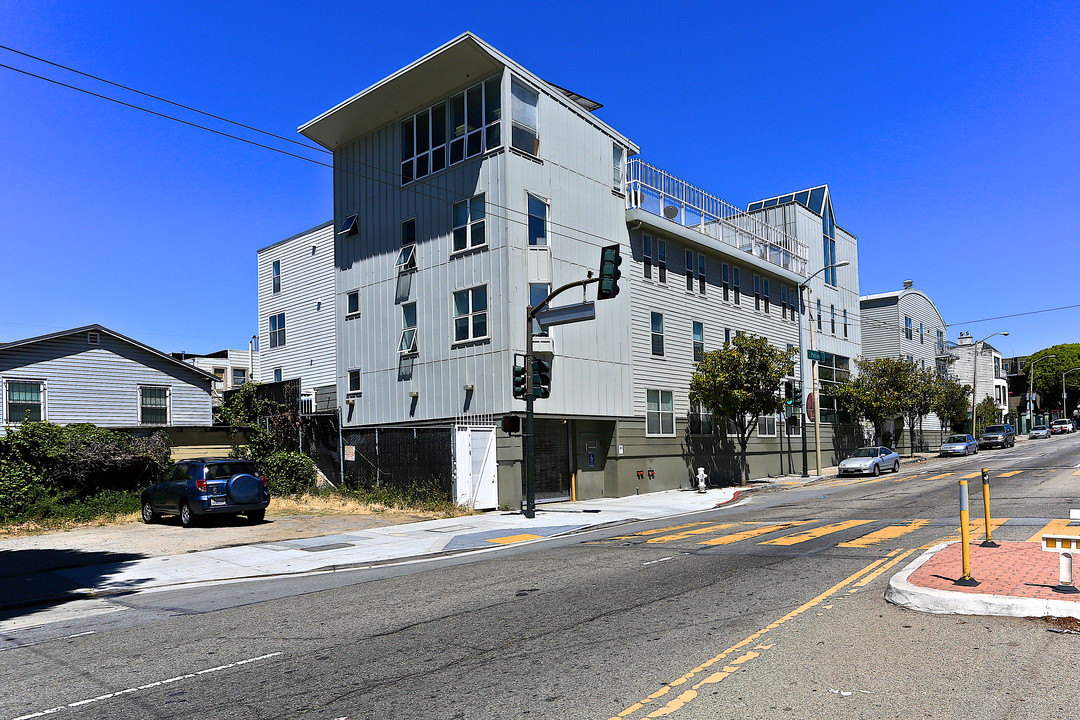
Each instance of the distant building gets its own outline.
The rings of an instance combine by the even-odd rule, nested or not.
[[[213,406],[216,408],[220,406],[225,392],[239,387],[249,381],[259,382],[259,352],[255,350],[241,350],[227,349],[207,354],[195,355],[184,353],[172,353],[172,356],[213,374],[216,378],[212,394]]]
[[[212,422],[211,397],[213,374],[96,324],[36,337],[0,344],[0,433],[29,419],[59,424],[88,423],[111,428],[210,426]]]
[[[914,363],[923,369],[935,370],[940,376],[952,376],[954,369],[950,366],[955,357],[949,353],[946,335],[947,326],[935,304],[926,294],[914,288],[912,280],[904,280],[902,289],[889,292],[867,295],[860,297],[860,323],[862,330],[862,358],[873,359],[888,357],[904,359]],[[941,420],[932,413],[922,420],[921,433],[941,433]],[[923,448],[936,444],[940,438],[932,436],[922,439]],[[907,432],[895,438],[897,446],[907,442]]]
[[[338,311],[335,290],[335,256],[333,223],[326,223],[263,248],[258,251],[259,381],[265,383],[300,379],[302,404],[305,408],[326,410],[336,408],[336,360],[335,317]]]
[[[988,397],[993,399],[997,408],[997,421],[1002,421],[1009,412],[1009,383],[1002,367],[1002,358],[1000,352],[987,342],[979,342],[976,355],[975,340],[969,333],[961,333],[956,343],[948,345],[948,349],[954,360],[949,373],[960,383],[973,386],[976,405]]]

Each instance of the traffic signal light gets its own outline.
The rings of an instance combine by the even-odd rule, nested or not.
[[[527,373],[527,369],[522,365],[513,365],[513,396],[518,399],[524,399],[527,392],[527,384],[528,380]]]
[[[533,372],[533,393],[536,398],[548,398],[550,395],[551,371],[551,363],[537,358],[533,358],[532,366]]]
[[[513,415],[506,415],[501,420],[501,429],[507,434],[512,435],[520,432],[521,426],[521,421],[519,416]]]
[[[620,246],[616,245],[602,247],[597,300],[606,299],[614,297],[619,293],[618,279],[622,276],[619,267],[621,263]]]
[[[784,387],[784,392],[785,404],[789,406],[794,405],[794,381],[786,381]]]

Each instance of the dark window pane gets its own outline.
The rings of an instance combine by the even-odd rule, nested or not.
[[[451,137],[455,138],[464,136],[466,131],[465,126],[465,105],[464,94],[460,94],[450,99],[450,119]]]
[[[479,313],[473,316],[473,337],[487,337],[486,316],[486,312],[482,313]]]
[[[456,251],[464,250],[467,246],[467,227],[463,226],[454,229],[453,234],[453,249]]]
[[[497,76],[486,81],[485,86],[485,124],[496,122],[501,118],[501,76]]]
[[[482,133],[479,131],[468,134],[467,139],[466,157],[472,157],[479,154],[483,151],[482,142]]]
[[[497,122],[486,127],[486,148],[491,149],[500,146],[501,142],[500,127],[500,123]]]
[[[401,181],[403,185],[414,180],[413,166],[413,162],[411,159],[401,163]]]
[[[455,319],[455,340],[460,341],[467,340],[469,336],[469,318],[467,317],[460,317]]]
[[[441,146],[431,151],[431,172],[436,172],[445,168],[446,166],[446,146]]]
[[[483,106],[482,87],[478,85],[468,89],[467,94],[467,130],[470,132],[483,126]]]
[[[536,134],[530,130],[514,123],[512,130],[511,144],[514,148],[530,154],[535,154],[536,150]]]
[[[402,222],[401,239],[402,245],[414,244],[416,240],[416,223],[415,218]]]
[[[477,246],[485,244],[486,240],[485,235],[485,225],[484,221],[480,221],[473,224],[471,228],[472,240],[472,246]]]
[[[411,118],[401,123],[401,156],[403,160],[411,157],[415,154],[414,135],[414,124]]]
[[[428,166],[429,156],[426,154],[416,157],[416,177],[419,178],[425,177],[429,172],[429,168]]]
[[[431,146],[436,147],[445,144],[446,140],[446,107],[445,103],[441,103],[431,108]]]
[[[464,152],[465,146],[465,142],[464,138],[460,138],[452,141],[450,145],[450,153],[449,164],[452,165],[461,162],[465,156]]]
[[[426,110],[416,116],[416,145],[417,153],[421,153],[425,152],[430,148],[429,129],[429,115]]]

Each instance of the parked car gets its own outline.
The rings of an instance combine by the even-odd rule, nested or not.
[[[871,475],[878,476],[884,469],[890,469],[894,472],[898,472],[900,465],[899,454],[887,447],[876,446],[859,448],[853,452],[851,456],[843,460],[838,467],[838,474]]]
[[[979,440],[979,448],[988,448],[998,446],[1003,448],[1015,446],[1015,432],[1013,428],[1010,424],[999,424],[997,425],[988,425],[984,430]]]
[[[961,455],[966,456],[970,454],[977,454],[979,449],[979,444],[972,435],[952,435],[940,446],[940,454],[944,456],[951,455]]]
[[[1074,432],[1075,428],[1072,421],[1068,419],[1057,419],[1052,422],[1050,426],[1051,432],[1055,434],[1065,434]]]
[[[145,489],[142,494],[142,520],[146,523],[153,523],[163,515],[178,515],[185,529],[195,524],[200,516],[237,514],[245,514],[252,523],[263,521],[270,497],[265,480],[260,474],[255,464],[247,460],[232,458],[202,458],[176,462],[165,471],[160,481]]]
[[[1045,425],[1039,425],[1031,428],[1028,435],[1028,439],[1036,439],[1049,438],[1051,435],[1051,429]]]

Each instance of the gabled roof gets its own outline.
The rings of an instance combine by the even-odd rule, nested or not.
[[[421,109],[428,103],[486,79],[505,67],[529,82],[542,87],[551,95],[571,100],[570,107],[586,120],[625,144],[633,156],[640,149],[627,138],[591,114],[590,110],[601,106],[597,103],[539,78],[470,32],[466,32],[301,126],[297,131],[328,149],[334,149]]]
[[[130,344],[162,359],[183,367],[188,370],[209,380],[218,380],[213,374],[173,357],[169,354],[158,350],[97,324],[85,326],[20,340],[0,344],[0,353],[16,348],[80,333],[95,332],[103,335],[107,335],[126,343]]]
[[[916,295],[925,299],[938,317],[943,327],[949,327],[933,301],[926,294],[914,287],[909,287],[894,291],[859,296],[860,308],[867,309],[894,305],[898,305],[901,298],[911,295]]]

